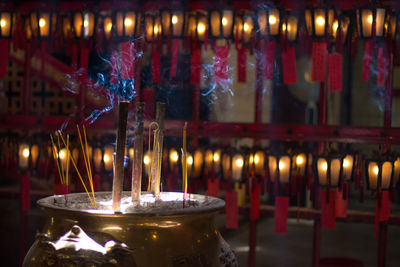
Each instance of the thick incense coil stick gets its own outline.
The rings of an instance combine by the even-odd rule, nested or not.
[[[144,111],[144,102],[140,102],[136,104],[136,124],[134,138],[134,150],[132,174],[132,182],[131,195],[132,201],[140,203],[141,189],[142,174],[143,156],[143,133]]]
[[[151,193],[153,193],[155,197],[158,197],[160,192],[160,183],[161,169],[161,165],[163,145],[163,131],[164,127],[165,107],[165,103],[157,102],[156,105],[156,120],[159,128],[157,140],[157,146],[153,148],[153,153],[155,153],[155,162],[158,164],[154,164],[152,168],[151,189]]]
[[[118,124],[117,134],[116,155],[115,166],[115,170],[113,182],[112,194],[113,210],[116,211],[120,211],[121,194],[122,194],[124,174],[124,157],[125,151],[126,137],[127,119],[129,102],[121,101],[119,105]]]

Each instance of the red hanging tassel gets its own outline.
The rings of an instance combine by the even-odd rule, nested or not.
[[[121,43],[121,57],[120,55],[121,60],[121,64],[120,71],[121,79],[132,79],[134,78],[135,68],[135,46],[134,42],[130,41],[125,42]]]
[[[325,70],[326,62],[327,46],[326,42],[315,42],[313,43],[312,54],[312,81],[324,82],[325,80]]]
[[[178,39],[174,39],[173,41],[172,39],[172,46],[171,59],[170,76],[171,77],[176,77],[177,71],[178,58],[179,46],[179,41]]]
[[[161,74],[160,69],[161,53],[153,47],[152,52],[151,62],[152,78],[152,82],[154,83],[158,83],[160,82]]]
[[[329,54],[328,57],[328,70],[329,86],[329,90],[334,91],[342,91],[342,83],[343,85],[342,76],[342,56],[339,54]]]
[[[363,60],[362,77],[362,81],[368,81],[370,76],[370,67],[372,59],[372,54],[374,45],[373,41],[365,41],[364,44],[364,55]]]
[[[110,84],[113,85],[117,85],[118,83],[118,70],[119,60],[119,56],[117,51],[112,51],[110,62],[111,62],[110,71]]]
[[[215,48],[214,69],[215,82],[219,84],[224,84],[228,83],[228,72],[229,68],[228,65],[228,61],[229,47],[227,46],[216,46]]]
[[[260,185],[258,184],[253,184],[252,189],[250,193],[250,218],[251,220],[255,220],[259,218],[260,212]]]
[[[266,46],[265,55],[265,79],[269,80],[273,80],[274,62],[275,42],[273,41],[268,41]]]
[[[289,47],[285,50],[283,50],[281,55],[282,59],[283,75],[283,80],[284,84],[289,84],[298,82],[297,81],[296,58],[294,47]]]
[[[274,223],[274,233],[279,234],[287,234],[287,223],[288,215],[289,199],[288,197],[280,196],[276,196],[275,199]]]
[[[30,194],[30,182],[29,177],[25,174],[20,177],[20,185],[21,203],[21,210],[24,211],[29,211],[31,207]]]
[[[385,83],[385,62],[384,51],[382,47],[381,47],[379,48],[378,49],[377,69],[377,85],[384,85]]]
[[[321,189],[320,194],[321,192],[321,225],[322,229],[334,229],[335,227],[335,218],[336,220],[335,211],[335,205],[336,191],[328,189]]]
[[[237,68],[238,82],[246,82],[246,65],[247,61],[246,56],[246,48],[240,48],[236,51],[238,52],[237,59],[238,60],[237,64]]]
[[[8,61],[9,51],[9,40],[4,39],[0,39],[0,78],[4,76],[7,72]]]
[[[219,197],[219,179],[208,179],[207,196],[218,197]]]
[[[390,216],[390,210],[391,202],[389,196],[389,191],[383,191],[379,193],[377,193],[376,210],[375,218],[375,222],[374,237],[377,238],[379,230],[379,223],[388,220]]]
[[[343,184],[343,190],[340,191],[338,187],[336,191],[335,208],[335,216],[341,218],[346,218],[347,214],[347,205],[348,183],[346,182],[344,183]]]
[[[191,58],[191,84],[194,85],[200,85],[201,79],[201,49],[195,49],[197,50],[193,50]]]
[[[226,205],[226,228],[229,229],[237,229],[238,227],[238,195],[236,191],[226,191],[225,197]]]

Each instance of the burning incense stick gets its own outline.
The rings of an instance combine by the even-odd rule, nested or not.
[[[140,102],[136,104],[136,127],[134,137],[134,154],[133,159],[132,176],[132,180],[131,197],[133,201],[140,203],[141,189],[142,172],[143,158],[143,132],[144,110],[144,102]]]
[[[156,152],[157,143],[159,132],[158,124],[156,122],[152,122],[149,126],[149,138],[148,143],[149,141],[150,164],[148,179],[148,184],[147,191],[150,192],[151,186],[152,172],[155,160],[155,154],[156,156],[155,150]],[[153,142],[153,150],[150,150],[151,148],[151,129],[154,124],[156,127],[155,131],[154,129]]]
[[[156,120],[159,128],[158,135],[157,140],[156,138],[157,143],[156,147],[153,147],[153,152],[155,156],[155,163],[152,169],[151,188],[151,192],[157,197],[159,196],[160,190],[161,163],[162,159],[163,141],[164,115],[165,117],[165,103],[157,102],[156,105]]]
[[[113,208],[114,211],[119,211],[120,209],[121,196],[123,187],[124,171],[124,159],[126,139],[126,134],[127,122],[128,110],[129,102],[121,101],[119,105],[118,123],[117,136],[116,153],[115,168],[115,172],[113,180],[112,196]]]
[[[187,126],[187,122],[185,122],[183,130],[183,142],[182,161],[182,173],[183,185],[184,199],[186,199],[187,189],[187,142],[186,138]]]

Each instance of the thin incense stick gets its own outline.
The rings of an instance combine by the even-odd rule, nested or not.
[[[58,149],[57,159],[60,160],[61,173],[63,178],[64,184],[65,182],[65,178],[64,174],[65,175],[63,163],[62,165],[61,160],[59,157],[60,156],[59,154],[61,150],[60,139],[59,135],[57,135],[57,139]]]
[[[61,171],[58,160],[58,152],[56,146],[55,146],[53,138],[51,134],[50,133],[51,144],[52,142],[53,151],[57,167],[59,174],[61,184],[64,184],[63,178],[61,172]]]
[[[89,153],[87,140],[85,127],[83,126],[84,139],[85,145],[86,157],[88,165],[88,176],[91,188],[93,199],[95,200],[94,188],[92,172],[90,160],[90,156]]]
[[[132,177],[131,197],[133,201],[140,203],[141,189],[142,174],[143,156],[143,133],[144,111],[144,102],[140,102],[136,104],[136,124],[134,138],[134,154],[133,158]]]
[[[155,153],[155,162],[158,162],[157,163],[152,169],[151,192],[155,195],[153,196],[158,197],[160,192],[160,183],[161,169],[161,165],[163,145],[163,131],[164,125],[165,107],[165,103],[157,102],[156,105],[156,119],[159,129],[157,139],[157,145],[155,149],[153,146],[153,153]]]
[[[187,188],[187,141],[186,137],[187,129],[187,123],[186,121],[183,130],[183,145],[182,162],[183,180],[183,187],[184,197],[186,200]]]
[[[129,102],[121,101],[119,105],[118,123],[117,136],[116,153],[115,168],[115,172],[113,182],[112,194],[113,210],[116,211],[120,211],[120,205],[123,186],[124,172],[124,158],[126,138],[127,119]]]

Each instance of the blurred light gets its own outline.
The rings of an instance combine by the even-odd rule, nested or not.
[[[7,24],[7,22],[3,19],[1,19],[0,24],[1,27],[5,27]]]
[[[379,169],[376,165],[373,169],[374,174],[378,175],[377,174],[379,173]]]
[[[111,160],[110,159],[108,155],[104,155],[103,160],[106,164],[107,163]]]
[[[243,159],[237,159],[235,162],[235,163],[237,167],[241,167],[245,164],[244,163]]]
[[[303,164],[304,160],[302,156],[301,157],[300,155],[296,157],[296,164],[299,165]]]
[[[213,157],[213,161],[215,162],[219,161],[219,157],[220,159],[219,154],[215,153],[214,153]]]
[[[147,155],[144,156],[144,160],[143,160],[145,165],[149,165],[150,161],[150,157]]]
[[[179,158],[179,156],[177,152],[176,151],[172,151],[170,154],[170,157],[173,162],[177,162]]]
[[[175,14],[173,17],[172,15],[172,21],[171,19],[172,23],[173,24],[179,23],[178,22],[178,18]]]
[[[199,33],[204,33],[205,31],[205,24],[203,23],[199,23],[197,27],[198,34]]]
[[[246,22],[244,25],[244,31],[248,31],[249,30],[249,26]]]
[[[333,24],[333,31],[336,32],[338,28],[339,24],[338,26],[338,21],[335,21]]]
[[[43,28],[46,24],[46,20],[42,18],[40,18],[39,23],[39,27]]]
[[[22,152],[23,156],[23,157],[28,158],[30,153],[28,148],[24,148],[26,149],[23,149],[23,154]]]
[[[326,162],[324,162],[321,167],[322,167],[322,170],[326,171],[328,166]]]
[[[367,19],[368,23],[372,24],[373,23],[373,19],[372,15],[369,15]]]
[[[226,26],[228,22],[226,18],[224,16],[222,19],[222,23],[225,27]]]
[[[191,156],[190,155],[187,159],[187,163],[190,165],[194,164],[193,163],[193,157]]]
[[[126,18],[124,22],[125,26],[129,27],[130,26],[131,26],[133,22],[132,21],[130,18]]]
[[[260,159],[258,155],[255,155],[254,158],[254,163],[257,164],[259,163]]]
[[[279,169],[282,170],[285,168],[285,164],[284,163],[280,161],[279,164]]]
[[[316,22],[319,26],[323,26],[325,23],[325,19],[323,17],[319,16],[318,18],[317,16]]]
[[[60,159],[64,159],[66,155],[65,156],[65,151],[63,150],[62,149],[59,153],[59,157]]]
[[[269,17],[269,23],[271,24],[275,24],[277,21],[276,17],[272,15],[270,16]]]
[[[349,161],[346,159],[344,159],[343,162],[343,167],[348,167],[349,165]]]

